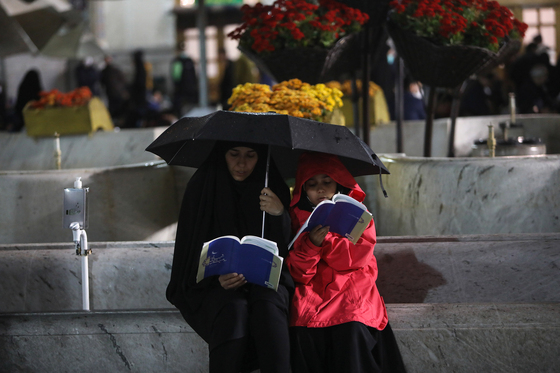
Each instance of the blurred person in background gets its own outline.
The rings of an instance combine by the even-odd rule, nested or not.
[[[538,47],[536,43],[529,43],[525,48],[524,53],[520,54],[513,62],[510,72],[510,76],[516,88],[519,88],[525,81],[529,79],[529,72],[533,66],[537,63],[538,58],[536,52]]]
[[[474,116],[497,115],[502,114],[504,110],[507,110],[509,103],[506,97],[504,96],[503,83],[492,71],[488,73],[477,75],[476,79],[472,79],[468,80],[467,85],[461,99],[459,116]]]
[[[144,127],[153,127],[168,126],[174,123],[177,119],[173,112],[171,101],[158,89],[154,89],[148,98],[147,112]]]
[[[0,131],[4,131],[7,130],[8,121],[7,108],[7,104],[5,91],[5,87],[4,83],[0,80]]]
[[[134,72],[133,79],[131,83],[129,91],[130,93],[130,97],[127,116],[125,124],[125,127],[130,128],[137,128],[142,127],[147,108],[147,72],[144,61],[144,52],[141,50],[134,51],[132,56],[133,60]]]
[[[422,120],[426,119],[425,105],[423,99],[423,92],[421,84],[417,81],[407,78],[405,81],[405,88],[403,100],[404,112],[404,120]]]
[[[264,81],[260,82],[260,73],[258,69],[252,61],[242,53],[237,60],[233,64],[233,79],[234,87],[240,84],[251,83],[255,83],[270,84]],[[272,80],[269,81],[272,82]]]
[[[114,65],[112,56],[107,55],[105,58],[105,66],[101,72],[100,81],[105,91],[107,98],[109,112],[116,126],[120,127],[124,116],[127,102],[130,97],[127,86],[126,78],[123,72],[119,68]]]
[[[220,83],[219,87],[220,97],[220,103],[223,110],[229,110],[230,106],[227,101],[231,97],[233,88],[235,87],[234,82],[234,68],[233,63],[227,56],[225,48],[219,48],[218,55],[218,61],[220,68]]]
[[[40,97],[40,92],[43,91],[43,87],[40,76],[39,71],[35,69],[31,69],[26,74],[18,87],[16,103],[14,109],[14,122],[8,126],[8,130],[12,132],[20,132],[24,126],[23,110],[27,103],[34,100],[38,100]]]
[[[186,53],[183,44],[180,45],[178,55],[171,61],[171,77],[173,84],[173,96],[172,100],[173,104],[173,112],[177,118],[181,118],[188,109],[190,107],[194,107],[198,102],[198,79],[196,73],[194,62]],[[183,109],[186,105],[187,109]]]
[[[520,113],[550,112],[555,110],[555,105],[549,101],[554,99],[560,91],[556,84],[557,80],[557,72],[555,67],[550,63],[550,57],[548,52],[549,48],[542,43],[542,37],[538,35],[532,39],[534,40],[525,47],[525,52],[518,57],[513,63],[510,76],[514,83],[516,99],[516,105]]]
[[[516,106],[520,114],[550,113],[555,111],[555,101],[548,88],[549,78],[549,72],[547,67],[543,64],[535,64],[529,72],[530,79],[526,80],[516,90]]]
[[[89,88],[94,96],[100,96],[100,74],[97,68],[94,64],[94,58],[89,56],[83,60],[79,63],[75,70],[77,85],[81,87],[85,86]]]

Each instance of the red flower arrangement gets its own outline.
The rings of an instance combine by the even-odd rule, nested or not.
[[[318,5],[312,4],[304,0],[277,0],[271,5],[266,6],[260,3],[252,7],[248,5],[244,5],[240,8],[243,13],[243,24],[227,35],[232,39],[239,40],[239,45],[260,54],[285,49],[300,47],[314,47],[329,48],[341,37],[360,31],[362,25],[369,20],[369,16],[357,9],[352,8],[332,0],[319,0]]]
[[[483,0],[393,0],[389,3],[390,9],[389,18],[404,29],[412,31],[418,36],[429,38],[437,44],[446,45],[469,45],[488,49],[496,52],[507,38],[514,39],[523,38],[528,26],[516,19],[508,8],[500,5],[497,1]]]
[[[86,105],[92,97],[92,91],[86,86],[84,86],[67,93],[63,93],[56,89],[49,91],[42,91],[39,93],[40,99],[36,101],[32,101],[30,104],[30,108],[41,109],[47,107],[72,107]]]

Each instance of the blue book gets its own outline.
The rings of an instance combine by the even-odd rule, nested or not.
[[[200,258],[197,276],[197,283],[207,277],[232,273],[242,274],[248,282],[272,289],[277,290],[279,282],[283,260],[278,254],[277,243],[257,236],[246,236],[241,239],[235,236],[222,236],[204,243]]]
[[[331,200],[326,200],[319,203],[297,233],[289,245],[290,248],[302,232],[310,231],[318,225],[329,226],[329,232],[333,232],[345,237],[354,244],[358,241],[372,219],[372,215],[367,210],[366,206],[349,196],[344,194],[335,194]]]

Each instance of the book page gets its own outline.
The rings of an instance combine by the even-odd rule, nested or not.
[[[255,245],[267,250],[275,255],[278,255],[278,248],[276,242],[256,236],[253,236],[249,235],[244,237],[241,241],[242,244],[250,244]]]
[[[219,240],[228,239],[232,239],[240,243],[241,242],[239,238],[237,236],[231,235],[227,235],[225,236],[221,236],[213,239],[205,243],[205,244],[209,244],[215,241]]]
[[[358,206],[364,210],[368,210],[364,204],[349,196],[341,193],[339,193],[334,195],[332,201],[336,203],[338,201],[342,201],[350,203],[355,205]]]

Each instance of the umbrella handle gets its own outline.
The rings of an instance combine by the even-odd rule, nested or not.
[[[270,145],[268,146],[267,157],[266,165],[265,180],[265,187],[268,187],[269,165],[270,167]],[[267,212],[263,211],[262,224],[262,237],[260,238],[264,238],[265,224],[265,217],[266,213]]]

